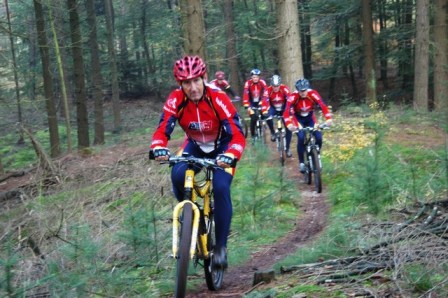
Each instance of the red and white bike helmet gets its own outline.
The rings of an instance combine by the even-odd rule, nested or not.
[[[198,56],[185,56],[175,62],[173,72],[174,76],[178,83],[180,83],[183,81],[195,78],[204,76],[206,72],[206,66],[202,59]]]
[[[217,71],[215,74],[215,78],[218,80],[224,80],[225,78],[225,73],[222,71]]]

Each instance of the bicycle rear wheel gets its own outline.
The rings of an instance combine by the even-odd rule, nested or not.
[[[176,266],[177,268],[176,274],[175,297],[185,297],[186,293],[186,286],[187,280],[188,270],[190,259],[190,249],[192,237],[192,232],[193,216],[192,205],[188,203],[183,206],[182,215],[180,236],[179,243],[179,247]]]
[[[321,169],[319,161],[318,151],[315,149],[313,149],[311,153],[312,154],[311,156],[313,165],[313,169],[314,183],[315,189],[317,193],[321,193],[323,191],[322,190]]]
[[[212,260],[212,256],[209,254],[209,258],[204,260],[204,270],[206,282],[208,289],[212,291],[215,291],[220,289],[222,285],[224,273],[224,269],[215,267]],[[210,214],[210,225],[208,233],[207,241],[207,245],[208,251],[212,251],[214,249],[216,241],[215,236],[215,230],[213,214]]]

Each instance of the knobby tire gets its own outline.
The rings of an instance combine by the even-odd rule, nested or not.
[[[220,289],[222,285],[224,273],[224,269],[215,267],[212,261],[211,255],[209,258],[204,260],[204,270],[206,282],[208,289],[212,291],[215,291]],[[208,251],[212,251],[215,246],[216,241],[215,234],[215,228],[213,214],[210,214],[210,228],[207,239],[207,245]]]
[[[264,146],[266,143],[266,136],[265,127],[262,121],[260,124],[260,134],[261,142]]]
[[[310,154],[309,153],[305,153],[308,155],[306,156],[307,160],[305,162],[305,166],[306,172],[304,173],[305,179],[305,183],[309,185],[311,185],[312,181],[312,159]]]
[[[286,159],[285,139],[286,138],[282,135],[280,135],[279,140],[278,138],[279,146],[280,160],[281,166],[284,166]]]
[[[185,297],[186,293],[186,286],[188,273],[188,269],[190,260],[190,249],[192,237],[193,213],[191,204],[188,203],[183,206],[180,236],[179,243],[179,247],[177,261],[176,283],[175,292],[175,298]]]
[[[315,149],[313,149],[311,153],[311,156],[313,164],[313,169],[314,183],[315,189],[317,193],[321,193],[323,191],[322,190],[321,169],[319,161],[319,154],[317,150]]]
[[[258,122],[256,126],[256,135],[259,141],[262,142],[263,142],[262,139],[263,139],[262,136],[262,127],[260,122]]]

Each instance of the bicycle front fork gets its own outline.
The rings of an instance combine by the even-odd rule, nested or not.
[[[182,211],[185,204],[191,204],[193,212],[193,222],[192,235],[190,249],[190,258],[194,257],[197,239],[199,227],[200,215],[200,211],[196,204],[188,200],[185,200],[178,203],[175,207],[173,211],[173,241],[172,245],[173,257],[176,258],[178,257],[179,241],[179,228],[181,224],[180,221],[180,216]]]

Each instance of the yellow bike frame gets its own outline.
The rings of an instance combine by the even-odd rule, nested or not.
[[[172,247],[173,255],[176,259],[179,246],[178,240],[179,238],[179,230],[180,222],[179,218],[182,212],[182,210],[185,204],[191,204],[193,212],[193,223],[192,236],[190,248],[190,258],[194,258],[197,241],[199,240],[198,253],[205,259],[209,257],[209,252],[207,248],[207,232],[201,233],[198,238],[199,225],[201,217],[201,212],[195,203],[199,198],[203,198],[203,214],[204,220],[207,224],[210,215],[211,209],[210,211],[211,180],[207,180],[201,183],[195,182],[195,171],[192,169],[186,169],[184,187],[186,192],[191,191],[192,195],[191,200],[183,200],[176,205],[173,211],[173,242]]]

